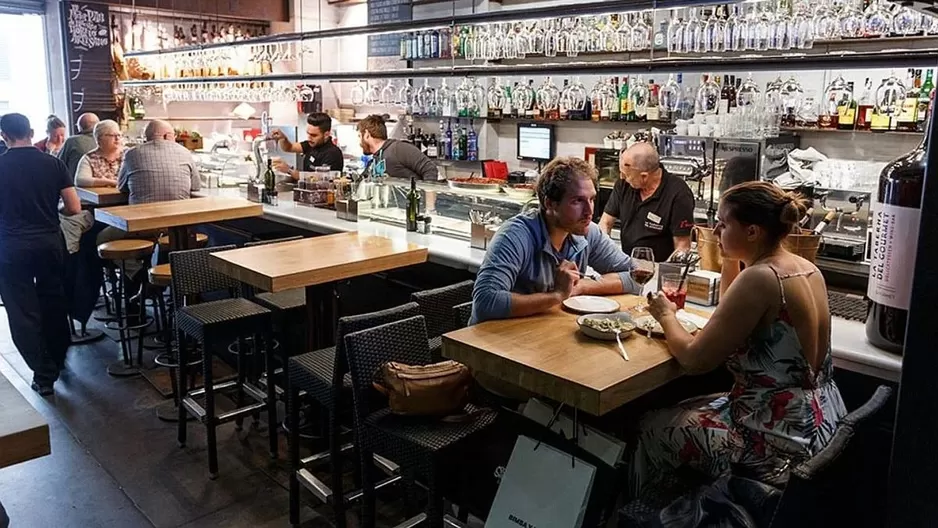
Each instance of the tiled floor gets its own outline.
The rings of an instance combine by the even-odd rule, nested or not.
[[[18,528],[51,527],[238,527],[242,526],[263,527],[289,526],[285,439],[279,461],[271,461],[266,453],[266,427],[254,431],[247,420],[242,432],[236,432],[232,423],[218,428],[220,476],[215,481],[208,480],[204,428],[190,421],[188,446],[183,450],[176,446],[176,425],[157,420],[154,408],[165,401],[143,378],[113,378],[104,371],[107,364],[117,358],[119,347],[110,339],[70,348],[66,371],[56,385],[53,397],[42,398],[29,389],[31,373],[11,343],[5,314],[0,314],[0,369],[50,422],[52,438],[52,455],[0,470],[0,499],[11,518],[11,526]],[[307,494],[303,513],[304,527],[330,526],[331,510]],[[394,512],[394,507],[384,507],[383,512]],[[349,526],[357,525],[351,513]]]

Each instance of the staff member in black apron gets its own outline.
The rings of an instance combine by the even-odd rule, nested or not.
[[[690,235],[693,225],[694,201],[693,193],[684,181],[666,172],[661,165],[659,157],[652,144],[646,143],[636,143],[620,154],[620,180],[616,182],[599,223],[600,227],[606,234],[610,234],[616,219],[620,221],[620,239],[623,251],[628,254],[636,247],[651,247],[658,262],[665,261],[676,250],[689,250],[691,246]]]
[[[331,134],[331,117],[324,113],[310,113],[307,118],[307,140],[297,143],[290,142],[280,129],[272,131],[270,138],[278,141],[278,146],[283,152],[299,154],[303,155],[302,171],[310,172],[319,166],[329,166],[331,171],[342,171],[344,167],[344,157],[341,149],[333,143],[333,138]],[[294,180],[299,179],[299,171],[282,160],[276,160],[273,167],[278,171],[291,174]]]
[[[0,117],[0,132],[9,149],[0,159],[0,178],[4,191],[0,195],[0,296],[4,301],[14,344],[35,375],[31,387],[43,396],[53,394],[53,385],[63,367],[70,338],[67,320],[67,301],[64,287],[66,251],[60,225],[58,206],[60,198],[64,202],[63,215],[73,215],[80,212],[80,201],[64,163],[55,157],[41,152],[32,145],[33,132],[27,118],[20,114],[10,113]]]

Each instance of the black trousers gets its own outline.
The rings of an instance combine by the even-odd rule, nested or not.
[[[34,371],[34,381],[41,384],[50,384],[56,380],[63,365],[70,338],[67,319],[68,307],[64,286],[65,274],[65,247],[61,233],[23,239],[0,239],[0,297],[4,300],[13,342],[28,365]]]

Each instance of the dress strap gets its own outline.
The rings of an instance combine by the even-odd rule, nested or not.
[[[786,301],[784,292],[784,288],[782,282],[783,278],[787,278],[788,276],[783,277],[773,265],[768,264],[769,269],[774,273],[777,279],[779,287],[780,295],[780,300],[781,304],[780,307],[783,311],[786,306]]]

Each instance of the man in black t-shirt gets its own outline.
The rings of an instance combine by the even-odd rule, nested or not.
[[[599,223],[601,229],[609,235],[616,220],[620,221],[620,239],[623,251],[628,254],[636,247],[651,247],[657,262],[665,261],[676,250],[690,250],[690,234],[693,227],[694,200],[693,193],[684,181],[666,172],[661,165],[659,157],[653,146],[648,143],[637,143],[620,154],[620,180],[616,182]]]
[[[20,114],[10,113],[0,117],[0,132],[9,149],[0,159],[0,184],[3,188],[0,198],[0,295],[5,305],[13,342],[34,374],[32,388],[42,395],[53,394],[53,384],[64,365],[66,351],[70,343],[67,319],[67,301],[63,282],[65,277],[65,247],[59,220],[59,200],[63,200],[62,214],[73,215],[81,211],[80,201],[64,162],[34,148],[32,142],[33,133],[27,118]]]
[[[271,132],[270,138],[278,141],[278,146],[283,152],[299,154],[303,155],[302,169],[298,170],[281,160],[277,160],[274,164],[274,168],[278,171],[291,174],[294,180],[298,180],[300,170],[308,172],[319,166],[329,166],[331,171],[342,171],[344,166],[344,157],[340,148],[334,144],[331,132],[331,117],[324,113],[312,113],[307,116],[307,140],[297,143],[290,142],[281,130],[275,130]]]

